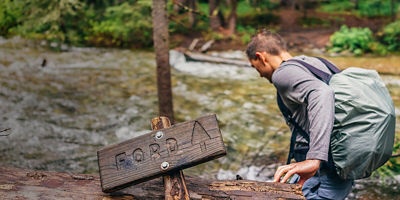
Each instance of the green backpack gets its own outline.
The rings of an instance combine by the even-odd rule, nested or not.
[[[318,58],[326,65],[333,75],[328,74],[318,69],[303,61],[294,59],[290,60],[299,63],[304,66],[313,73],[316,77],[330,86],[334,90],[335,96],[335,113],[333,130],[331,134],[330,145],[330,151],[337,174],[344,179],[359,179],[369,177],[373,171],[383,165],[391,156],[393,149],[395,130],[395,109],[390,95],[382,80],[376,71],[352,67],[341,71],[336,66],[324,59]],[[291,118],[291,114],[278,95],[278,104],[283,114],[294,127],[300,130],[304,133],[299,125]],[[288,163],[293,156],[295,137],[295,131],[293,131],[289,156]]]

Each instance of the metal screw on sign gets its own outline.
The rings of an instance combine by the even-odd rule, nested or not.
[[[163,162],[161,165],[161,169],[165,170],[168,169],[169,165],[169,163],[167,162]]]
[[[155,138],[157,139],[161,139],[163,136],[164,135],[162,131],[158,131],[157,133],[156,131]]]

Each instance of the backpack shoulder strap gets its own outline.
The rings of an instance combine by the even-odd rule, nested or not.
[[[332,73],[333,74],[339,73],[342,71],[339,68],[332,63],[325,59],[320,57],[315,57],[325,64]]]
[[[290,164],[291,160],[294,156],[294,146],[296,141],[297,133],[300,133],[309,143],[310,141],[310,140],[309,136],[305,130],[292,118],[292,114],[291,112],[283,102],[281,97],[279,93],[277,93],[277,103],[279,108],[281,112],[288,121],[289,123],[293,125],[294,129],[291,136],[290,146],[289,153],[287,161],[287,164]]]
[[[301,60],[295,59],[291,59],[288,61],[293,61],[298,63],[305,67],[315,76],[319,79],[327,84],[328,84],[332,76],[332,75],[325,72],[319,69],[318,69],[311,65]],[[333,74],[339,73],[340,71],[337,67],[325,59],[317,57],[320,61],[324,63],[324,64],[331,72]]]

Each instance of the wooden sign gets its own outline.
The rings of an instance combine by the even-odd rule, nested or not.
[[[110,192],[157,177],[169,171],[183,169],[226,155],[224,144],[215,113],[213,114],[190,121],[177,124],[165,129],[158,130],[126,141],[106,147],[98,151],[98,160],[102,189],[105,192]]]

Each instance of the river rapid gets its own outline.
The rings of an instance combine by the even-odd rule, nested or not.
[[[42,170],[94,174],[98,173],[97,158],[96,151],[105,146],[116,143],[147,133],[151,131],[150,119],[158,115],[155,56],[152,52],[117,49],[87,48],[66,47],[64,51],[54,51],[47,48],[43,43],[24,40],[16,37],[11,39],[0,39],[0,130],[10,128],[8,137],[0,137],[0,161],[1,165]],[[170,61],[171,65],[175,121],[181,122],[193,119],[211,113],[216,113],[227,150],[228,156],[184,170],[185,174],[215,179],[235,179],[237,174],[246,179],[262,181],[271,181],[276,168],[285,162],[289,145],[290,133],[275,103],[275,88],[265,79],[260,78],[255,70],[250,68],[206,63],[186,62],[182,54],[171,50]],[[342,66],[353,66],[384,67],[388,75],[381,75],[391,94],[396,107],[397,123],[400,118],[400,77],[397,72],[400,67],[400,56],[392,56],[388,58],[332,58]],[[349,199],[393,199],[400,195],[399,174],[395,178],[379,179],[375,178],[358,181]],[[240,51],[214,53],[220,56],[239,58],[245,56]],[[398,122],[395,135],[399,135],[400,127]]]

